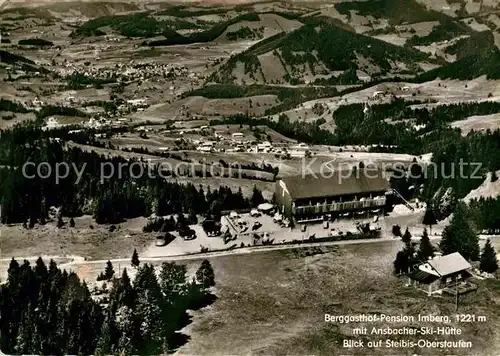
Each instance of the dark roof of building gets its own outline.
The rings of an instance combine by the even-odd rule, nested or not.
[[[292,199],[317,198],[335,196],[384,191],[389,189],[389,183],[382,171],[372,169],[362,170],[352,171],[341,171],[329,172],[327,177],[322,177],[319,173],[315,175],[311,175],[286,177],[282,179],[285,184]]]
[[[438,276],[431,274],[421,270],[418,269],[413,271],[408,275],[412,280],[419,281],[417,282],[428,284],[433,282],[439,278]]]
[[[461,271],[466,270],[471,268],[470,264],[460,253],[456,252],[450,254],[434,258],[428,261],[428,264],[441,276],[445,276]]]

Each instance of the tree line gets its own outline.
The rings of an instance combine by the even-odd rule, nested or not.
[[[445,255],[457,252],[461,254],[464,258],[470,261],[478,261],[480,270],[484,272],[493,273],[498,270],[498,263],[495,251],[489,239],[481,252],[478,239],[477,228],[474,222],[473,212],[469,209],[465,203],[461,202],[455,206],[450,224],[445,227],[442,234],[442,238],[439,244],[439,250],[431,243],[426,228],[419,243],[412,242],[412,236],[407,228],[402,236],[399,229],[393,229],[394,236],[400,236],[405,247],[397,253],[394,263],[394,269],[396,274],[405,274],[410,272],[419,264],[424,262],[433,257],[438,251]]]
[[[202,187],[166,181],[159,175],[160,167],[156,165],[148,168],[146,162],[118,157],[107,157],[75,147],[65,148],[62,140],[56,140],[47,133],[34,126],[25,126],[2,132],[0,139],[0,161],[3,166],[0,170],[0,200],[2,207],[2,223],[17,223],[29,221],[40,222],[48,221],[48,207],[55,206],[61,207],[64,216],[74,217],[83,214],[92,214],[98,223],[118,223],[126,219],[141,216],[149,216],[153,213],[160,216],[180,213],[219,214],[223,210],[244,209],[250,207],[250,202],[240,191],[234,192],[229,187],[209,188],[205,192]],[[70,169],[66,178],[56,182],[54,175],[57,165],[63,162],[84,172],[79,176],[74,168]],[[42,173],[47,173],[50,167],[52,174],[47,178],[42,178],[36,172],[34,167],[29,167],[23,172],[23,164],[29,161],[37,164],[47,162]],[[158,174],[151,176],[147,173],[149,168]],[[114,172],[109,178],[101,179],[103,174],[109,175]]]
[[[20,263],[13,259],[9,264],[7,281],[0,288],[0,313],[2,317],[0,324],[0,347],[6,354],[37,354],[52,355],[75,354],[99,355],[118,354],[161,354],[173,351],[188,338],[177,332],[190,321],[185,310],[199,308],[212,302],[215,298],[210,292],[210,288],[215,285],[215,274],[208,260],[203,261],[191,281],[188,277],[186,266],[166,262],[161,265],[158,278],[151,264],[141,265],[137,257],[131,260],[137,275],[131,280],[125,268],[119,278],[115,278],[111,261],[107,264],[106,275],[111,286],[107,297],[99,298],[93,296],[85,281],[81,281],[75,273],[61,270],[52,259],[47,267],[40,257],[32,267],[28,261]]]

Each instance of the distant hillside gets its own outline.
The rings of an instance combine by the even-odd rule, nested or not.
[[[469,37],[458,40],[456,43],[446,49],[447,53],[456,55],[458,59],[477,55],[486,54],[491,51],[495,49],[495,41],[493,33],[490,31],[486,31],[482,32],[473,32]]]
[[[260,21],[259,14],[253,12],[244,14],[223,22],[215,24],[211,28],[185,36],[178,34],[171,34],[164,39],[145,42],[144,45],[153,46],[185,45],[195,43],[204,43],[214,41],[224,33],[228,28],[230,26],[239,22],[247,21],[248,22],[255,22]]]
[[[447,16],[437,11],[429,10],[424,6],[418,3],[414,0],[369,0],[371,1],[348,2],[344,2],[336,4],[335,7],[339,13],[350,17],[352,11],[362,16],[372,16],[377,19],[384,18],[388,18],[391,25],[400,25],[406,23],[414,23],[432,21],[439,21],[449,16]]]
[[[99,17],[86,22],[74,30],[70,36],[75,37],[100,36],[105,34],[101,29],[108,26],[123,36],[132,37],[153,37],[161,35],[169,36],[178,34],[174,31],[181,29],[194,29],[199,27],[191,22],[179,20],[158,20],[151,16],[149,12],[142,12],[126,15],[116,15]]]
[[[338,90],[333,87],[308,87],[294,88],[278,86],[260,85],[241,86],[230,84],[217,84],[215,85],[210,85],[184,93],[184,97],[200,96],[210,99],[231,99],[267,95],[276,95],[279,101],[276,105],[265,110],[265,115],[273,115],[292,108],[305,101],[320,98],[335,96],[339,94]]]
[[[176,17],[181,18],[199,17],[200,16],[225,14],[231,10],[228,8],[216,6],[196,9],[190,9],[183,5],[176,5],[178,6],[173,6],[159,12],[158,15],[163,15]]]
[[[473,31],[464,24],[458,21],[454,21],[448,18],[444,18],[440,20],[440,24],[434,28],[428,35],[420,37],[415,35],[408,40],[406,43],[413,46],[418,45],[431,45],[432,43],[445,41],[450,40],[459,36],[464,35],[471,34]]]
[[[113,15],[119,13],[123,14],[127,12],[140,11],[141,7],[137,4],[118,1],[102,1],[88,2],[82,1],[78,2],[74,1],[64,2],[60,1],[54,2],[45,2],[35,7],[22,7],[24,3],[14,3],[13,6],[20,6],[10,8],[0,11],[0,16],[6,16],[25,19],[30,18],[36,18],[49,19],[60,18],[64,20],[68,20],[68,13],[72,17],[77,17],[81,20]]]
[[[416,82],[424,82],[436,79],[435,78],[468,80],[476,78],[481,76],[486,75],[488,79],[500,79],[500,50],[495,47],[485,53],[469,56],[458,60],[454,62],[435,69],[422,74],[416,78]]]
[[[29,59],[22,56],[11,53],[4,50],[0,50],[0,62],[2,62],[8,64],[24,64],[35,65],[35,62]]]
[[[282,33],[262,41],[240,54],[233,57],[214,74],[211,79],[216,82],[226,83],[243,81],[258,83],[284,83],[299,84],[304,76],[315,80],[318,76],[324,78],[350,70],[361,70],[371,75],[382,75],[388,73],[414,73],[418,71],[417,63],[426,59],[427,55],[410,47],[401,47],[369,37],[351,32],[325,22],[313,22],[288,34]],[[276,73],[282,74],[277,78]]]
[[[34,72],[49,73],[50,71],[42,66],[38,66],[35,62],[27,58],[4,50],[0,50],[0,62],[10,65],[17,66],[22,70],[29,72]]]

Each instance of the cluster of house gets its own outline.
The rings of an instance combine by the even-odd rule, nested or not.
[[[308,145],[304,143],[295,144],[290,146],[286,144],[274,144],[268,141],[257,141],[246,138],[244,134],[240,132],[233,133],[230,137],[221,133],[215,132],[215,140],[193,140],[197,150],[203,152],[237,152],[260,153],[271,153],[290,158],[293,157],[304,157],[309,149],[310,149]],[[203,126],[201,130],[205,129]]]
[[[93,66],[71,62],[65,60],[63,64],[54,69],[60,76],[66,76],[78,73],[91,77],[100,78],[116,78],[116,82],[126,82],[140,80],[156,79],[166,77],[170,78],[185,77],[189,75],[188,69],[183,65],[155,63],[135,63],[133,59],[128,63],[117,63],[113,66]]]

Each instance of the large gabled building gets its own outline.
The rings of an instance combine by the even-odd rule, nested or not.
[[[339,171],[333,172],[327,176],[313,175],[286,177],[276,182],[275,199],[281,213],[297,222],[313,220],[322,218],[326,215],[341,216],[346,214],[383,213],[386,207],[386,195],[390,188],[389,183],[382,171],[360,169],[355,171]]]

